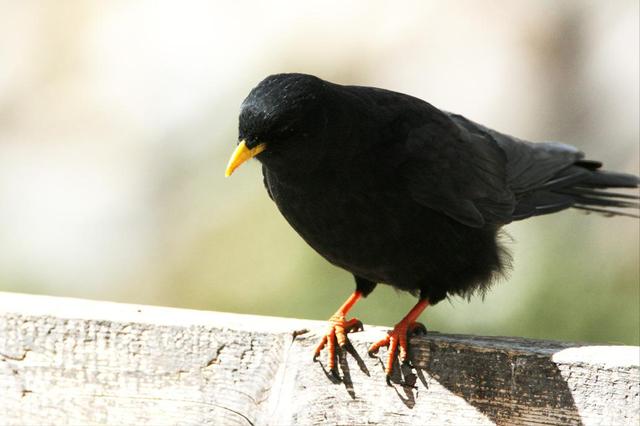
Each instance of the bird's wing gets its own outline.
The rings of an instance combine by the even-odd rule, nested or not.
[[[506,160],[506,167],[507,187],[516,194],[521,194],[557,183],[558,178],[570,179],[567,174],[560,173],[583,158],[584,154],[575,147],[565,144],[553,142],[539,143],[533,143],[503,134],[471,121],[460,115],[449,114],[450,119],[469,132],[472,138],[480,136],[488,137],[504,152]],[[584,163],[585,168],[598,168],[602,165],[597,162],[586,162],[591,163],[590,167]],[[586,170],[572,170],[577,173],[582,173]]]
[[[480,227],[486,224],[502,224],[511,222],[521,199],[530,193],[546,188],[557,179],[572,179],[572,173],[582,173],[584,169],[570,167],[583,156],[576,148],[567,145],[552,143],[534,144],[496,132],[460,116],[442,112],[432,116],[428,123],[409,132],[405,145],[407,157],[401,167],[401,173],[413,198],[420,203],[445,214],[469,226]]]
[[[480,134],[474,135],[444,114],[433,114],[429,122],[409,132],[404,146],[406,156],[401,168],[401,174],[411,195],[417,202],[447,215],[460,222],[473,227],[480,227],[488,223],[507,223],[515,205],[513,193],[507,188],[506,161],[505,154],[492,139]]]
[[[516,200],[516,204],[511,216],[512,221],[542,214],[557,212],[572,206],[576,202],[576,198],[556,191],[560,189],[567,188],[589,179],[593,171],[599,168],[602,164],[596,161],[583,160],[584,154],[575,147],[565,144],[553,142],[533,143],[500,133],[473,122],[459,115],[450,114],[450,118],[473,135],[483,135],[492,139],[495,143],[504,152],[506,160],[506,183]]]

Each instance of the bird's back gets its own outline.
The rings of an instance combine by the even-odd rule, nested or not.
[[[621,173],[602,171],[600,161],[584,160],[584,154],[573,146],[556,142],[534,143],[501,133],[476,123],[460,115],[444,112],[417,98],[381,89],[353,86],[348,86],[344,90],[367,105],[375,119],[367,125],[377,128],[377,133],[385,135],[381,144],[393,150],[384,155],[395,160],[393,173],[401,175],[413,198],[420,203],[445,214],[471,227],[481,227],[486,224],[501,225],[533,216],[554,213],[571,207],[614,215],[637,216],[631,209],[638,209],[637,195],[606,191],[610,188],[637,188],[640,182],[637,176]]]

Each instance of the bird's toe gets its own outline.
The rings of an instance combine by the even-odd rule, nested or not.
[[[363,330],[363,325],[361,321],[356,318],[346,320],[342,315],[335,315],[330,318],[328,330],[316,347],[314,353],[313,360],[316,362],[322,350],[326,347],[327,351],[327,365],[330,370],[334,371],[336,367],[336,347],[345,348],[348,342],[347,334]]]
[[[368,351],[368,355],[372,357],[376,355],[381,347],[385,347],[389,346],[390,340],[390,334],[387,335],[387,336],[375,343],[371,345]]]
[[[418,334],[426,334],[427,330],[423,324],[417,322],[413,322],[409,324],[401,322],[394,327],[394,329],[388,332],[387,336],[374,344],[370,347],[368,352],[370,356],[375,356],[381,347],[388,347],[387,358],[385,366],[386,377],[390,377],[393,371],[393,364],[397,356],[401,364],[406,365],[410,365],[408,353],[409,347],[408,336]]]

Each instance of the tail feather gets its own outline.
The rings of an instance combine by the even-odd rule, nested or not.
[[[630,174],[593,170],[582,181],[568,188],[558,189],[555,191],[572,197],[574,201],[573,207],[579,209],[601,213],[613,216],[619,215],[620,216],[639,217],[638,213],[634,212],[615,210],[616,209],[631,209],[636,210],[640,209],[640,203],[629,200],[638,200],[640,197],[636,194],[631,194],[609,191],[606,189],[613,188],[637,188],[640,183],[640,178]]]
[[[619,216],[624,216],[634,218],[640,218],[639,215],[626,212],[613,211],[608,209],[603,209],[592,207],[580,205],[574,205],[573,208],[584,210],[590,212],[594,212],[603,214],[608,217]]]
[[[619,198],[627,199],[640,200],[640,196],[636,195],[606,191],[594,190],[590,189],[587,187],[576,187],[572,189],[558,190],[557,192],[570,194],[571,195],[579,194],[593,196],[599,196]]]
[[[640,204],[631,202],[618,200],[610,198],[596,197],[588,197],[576,195],[573,196],[575,204],[585,205],[602,206],[606,207],[629,208],[633,208],[637,209],[640,208]]]
[[[636,176],[628,174],[596,170],[600,163],[582,160],[558,173],[537,189],[522,195],[512,215],[514,220],[519,220],[524,218],[552,213],[569,208],[574,208],[586,211],[600,213],[610,216],[616,216],[639,217],[640,203],[636,202],[640,199],[637,193],[628,193],[609,191],[614,188],[623,189],[639,188],[640,178]]]
[[[640,178],[634,175],[622,173],[603,171],[597,170],[590,173],[586,179],[581,182],[581,185],[589,187],[600,188],[637,188],[640,183]]]

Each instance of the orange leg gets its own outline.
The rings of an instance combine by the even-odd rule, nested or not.
[[[345,317],[349,311],[362,296],[361,292],[356,290],[329,320],[329,327],[327,332],[318,345],[315,350],[314,356],[314,360],[316,360],[323,348],[327,345],[328,359],[328,366],[329,370],[334,370],[336,365],[336,341],[341,348],[345,346],[347,341],[347,333],[362,330],[364,325],[357,319],[353,318],[347,321]]]
[[[400,362],[404,362],[407,358],[408,352],[408,343],[407,336],[412,332],[418,329],[426,331],[426,328],[420,323],[416,322],[417,319],[424,310],[429,304],[428,299],[423,299],[418,302],[402,320],[396,324],[393,330],[389,331],[387,336],[371,346],[369,350],[370,355],[377,353],[380,348],[384,346],[389,348],[387,361],[385,370],[388,377],[391,375],[393,368],[393,362],[395,358],[397,348],[400,347],[399,356]]]

